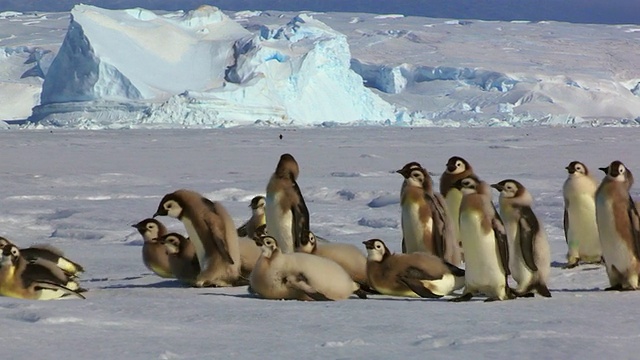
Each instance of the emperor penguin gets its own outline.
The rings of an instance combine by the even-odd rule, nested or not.
[[[475,174],[471,164],[463,158],[458,156],[453,156],[446,162],[446,167],[439,180],[439,192],[445,198],[449,214],[453,221],[455,236],[460,244],[459,227],[459,214],[462,197],[462,192],[453,185],[457,182],[456,181]]]
[[[263,298],[272,299],[293,299],[309,301],[345,300],[355,293],[359,296],[366,297],[344,269],[334,261],[322,257],[304,253],[282,253],[279,249],[275,237],[265,236],[260,240],[262,244],[262,253],[250,277],[250,289]]]
[[[251,201],[249,206],[252,210],[252,214],[251,218],[240,227],[237,230],[238,237],[248,237],[249,239],[253,239],[256,230],[260,225],[266,224],[266,220],[265,211],[266,200],[264,196],[259,195],[254,197]]]
[[[610,285],[606,290],[636,290],[638,286],[638,275],[640,271],[640,218],[636,205],[629,192],[632,180],[631,171],[620,161],[616,160],[610,163],[608,167],[599,168],[606,173],[596,192],[596,216],[604,261]]]
[[[84,268],[79,264],[64,256],[64,253],[59,249],[51,245],[45,244],[40,244],[25,248],[21,248],[19,249],[22,256],[29,261],[34,261],[38,259],[43,259],[54,263],[69,276],[77,277],[82,272],[84,272]],[[4,237],[0,237],[0,251],[7,245],[13,245],[13,243]]]
[[[240,253],[241,269],[241,274],[242,278],[248,280],[251,273],[257,261],[261,254],[261,249],[258,247],[253,239],[246,236],[241,236],[243,237],[238,237],[238,241]],[[254,230],[253,233],[255,237],[258,233]]]
[[[369,282],[374,289],[382,294],[393,296],[411,297],[438,298],[448,295],[464,286],[465,282],[465,271],[449,263],[434,255],[422,252],[417,252],[406,254],[398,254],[392,253],[381,239],[372,239],[363,242],[368,253],[367,264],[367,274]]]
[[[82,299],[86,298],[80,292],[84,290],[79,288],[77,283],[74,281],[52,262],[40,259],[33,261],[29,261],[22,257],[17,246],[10,244],[3,247],[0,257],[0,295],[5,296],[23,299],[40,300],[45,300],[58,299],[67,296],[74,296]]]
[[[178,233],[169,233],[160,237],[158,241],[165,247],[169,262],[171,272],[173,276],[182,282],[191,285],[195,284],[196,279],[201,269],[193,245],[189,239]]]
[[[598,185],[596,181],[591,175],[587,166],[578,161],[572,161],[566,168],[568,176],[563,185],[564,211],[564,230],[565,238],[568,248],[566,269],[577,266],[580,262],[589,263],[601,263],[602,254],[596,218],[595,195]]]
[[[319,243],[314,233],[310,231],[305,231],[301,243],[296,249],[296,251],[320,256],[334,261],[339,264],[364,291],[371,292],[371,289],[368,284],[367,273],[367,259],[363,253],[354,245],[334,242],[330,243]]]
[[[509,246],[509,266],[513,279],[519,284],[515,290],[517,296],[532,297],[534,290],[543,297],[551,297],[547,284],[550,271],[550,250],[546,232],[541,222],[532,210],[533,197],[523,184],[513,179],[506,179],[490,186],[500,192],[499,200],[500,212],[506,229]]]
[[[470,300],[476,293],[481,293],[488,297],[485,301],[505,300],[514,298],[514,295],[508,285],[509,265],[509,254],[507,238],[503,222],[496,210],[491,199],[491,191],[489,185],[473,174],[457,181],[455,185],[463,194],[460,210],[460,232],[465,258],[465,288],[462,296],[451,300],[456,302]]]
[[[131,226],[136,228],[143,238],[142,257],[144,265],[155,274],[163,278],[172,278],[174,277],[171,271],[168,256],[164,245],[160,243],[159,238],[167,234],[167,228],[159,221],[152,218],[147,218]]]
[[[213,202],[194,191],[181,189],[163,197],[154,216],[165,215],[178,219],[183,223],[196,252],[201,271],[194,284],[198,287],[209,286],[224,287],[237,285],[240,278],[240,269],[241,263],[236,228],[231,217],[221,203]]]
[[[299,165],[291,154],[285,153],[280,158],[275,171],[268,182],[266,189],[266,203],[265,210],[267,229],[269,235],[278,240],[278,246],[281,252],[286,253],[294,252],[296,246],[299,245],[304,230],[309,230],[309,213],[300,189],[297,183],[297,179],[299,175]]]
[[[454,265],[459,265],[461,261],[461,253],[459,244],[455,236],[453,225],[444,200],[440,195],[433,192],[432,180],[426,169],[416,162],[410,162],[396,172],[403,176],[404,180],[401,190],[401,220],[403,235],[403,243],[407,253],[418,252],[426,252],[437,256]]]

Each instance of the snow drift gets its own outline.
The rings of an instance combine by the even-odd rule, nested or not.
[[[346,36],[307,15],[299,15],[283,26],[272,28],[261,26],[255,33],[247,30],[215,7],[203,6],[187,13],[172,13],[162,16],[144,9],[108,10],[86,5],[76,5],[71,12],[72,18],[64,42],[50,67],[42,88],[41,104],[34,108],[30,121],[45,125],[85,127],[124,127],[140,125],[225,126],[259,120],[276,123],[304,125],[325,122],[382,121],[395,118],[394,107],[363,86],[362,78],[350,69],[351,56]]]

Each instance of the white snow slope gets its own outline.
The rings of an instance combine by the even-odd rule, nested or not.
[[[258,123],[295,126],[369,123],[412,126],[638,125],[640,114],[640,73],[635,56],[640,52],[640,28],[636,25],[602,25],[516,21],[510,22],[423,18],[391,14],[387,15],[336,13],[290,13],[275,11],[244,11],[227,14],[207,6],[188,12],[154,12],[142,9],[108,10],[80,4],[72,11],[71,26],[62,13],[0,13],[1,47],[6,55],[0,58],[0,93],[10,101],[0,103],[0,119],[17,120],[29,117],[41,127],[110,128],[160,127],[225,127]],[[44,77],[40,101],[38,90]]]
[[[568,270],[561,269],[566,251],[562,228],[564,167],[572,160],[582,160],[594,171],[615,159],[623,160],[633,172],[640,167],[636,132],[618,128],[443,129],[352,127],[321,129],[236,128],[223,130],[33,131],[12,130],[0,132],[0,150],[3,160],[0,169],[0,234],[24,246],[34,243],[53,243],[87,268],[80,284],[89,289],[86,300],[39,302],[0,297],[3,358],[95,359],[369,359],[412,358],[459,359],[482,358],[505,359],[636,359],[640,346],[636,312],[639,292],[603,292],[608,283],[603,266],[588,265]],[[435,185],[450,155],[467,157],[481,177],[491,182],[513,177],[527,186],[535,198],[534,210],[541,218],[549,235],[552,257],[550,288],[554,297],[483,303],[481,297],[467,303],[372,296],[367,301],[355,298],[337,302],[265,301],[248,295],[246,287],[219,289],[184,288],[174,281],[158,278],[144,267],[141,260],[141,238],[130,225],[154,213],[162,196],[178,188],[190,188],[224,204],[238,225],[249,217],[248,203],[253,195],[262,193],[281,153],[291,152],[301,165],[299,183],[310,211],[312,229],[321,237],[354,244],[364,250],[361,241],[381,237],[394,252],[401,249],[399,194],[402,178],[393,171],[410,161],[419,161],[434,174]],[[181,223],[161,218],[171,229],[184,233]]]

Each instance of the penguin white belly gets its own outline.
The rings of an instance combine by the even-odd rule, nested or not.
[[[410,205],[402,207],[402,227],[407,253],[422,252],[432,253],[431,249],[427,249],[423,240],[425,231],[432,232],[433,221],[430,217],[426,224],[422,222],[419,216],[419,204],[410,204]]]
[[[518,285],[516,290],[519,292],[525,291],[535,278],[535,274],[525,263],[520,242],[516,240],[517,238],[517,228],[513,230],[514,237],[508,236],[509,260],[509,267],[512,276]]]
[[[283,272],[283,264],[281,259],[273,259],[273,261],[260,257],[250,275],[250,286],[253,291],[262,297],[268,299],[295,299],[294,293],[285,284],[283,280],[286,276]]]
[[[192,222],[186,216],[181,219],[195,250],[196,255],[198,259],[201,271],[204,271],[207,267],[209,262],[209,258],[206,254],[204,246]]]
[[[567,230],[567,236],[570,248],[572,244],[577,244],[579,256],[584,260],[589,261],[598,261],[602,253],[596,219],[595,199],[589,194],[579,194],[569,198],[569,206],[567,210],[569,219],[569,227]]]
[[[267,233],[276,239],[278,246],[282,253],[290,253],[294,251],[292,227],[293,217],[292,212],[289,210],[283,211],[280,205],[280,200],[283,195],[282,193],[277,193],[272,195],[270,194],[267,196],[265,209]]]
[[[445,198],[448,210],[451,218],[454,225],[455,235],[456,239],[460,240],[459,218],[460,214],[460,207],[463,195],[461,191],[455,188],[448,190]]]
[[[615,224],[615,217],[613,216],[612,203],[608,201],[597,198],[598,204],[596,208],[597,212],[597,222],[599,230],[603,256],[606,264],[608,274],[611,274],[613,265],[622,274],[634,265],[635,259],[622,237],[617,232]]]
[[[37,296],[35,299],[38,300],[53,300],[62,298],[67,292],[57,289],[56,290],[52,289],[41,289],[36,292]]]
[[[498,251],[493,231],[484,234],[481,225],[482,214],[478,213],[460,212],[460,233],[463,245],[463,249],[465,254],[465,283],[466,291],[480,291],[490,296],[495,295],[499,296],[500,290],[504,291],[505,281],[505,274],[500,265],[500,260],[498,257]]]
[[[427,280],[421,281],[428,290],[437,295],[445,296],[458,289],[456,282],[455,276],[452,274],[445,274],[441,279],[435,280]]]

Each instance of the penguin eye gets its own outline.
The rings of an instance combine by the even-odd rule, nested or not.
[[[462,168],[464,165],[461,161],[457,161],[456,163],[456,167],[458,168]]]
[[[379,243],[375,245],[376,249],[381,249],[381,245]]]
[[[17,256],[18,254],[18,249],[16,248],[12,248],[11,253],[12,255]]]
[[[623,174],[625,171],[625,167],[622,165],[620,165],[618,169],[619,174]]]

